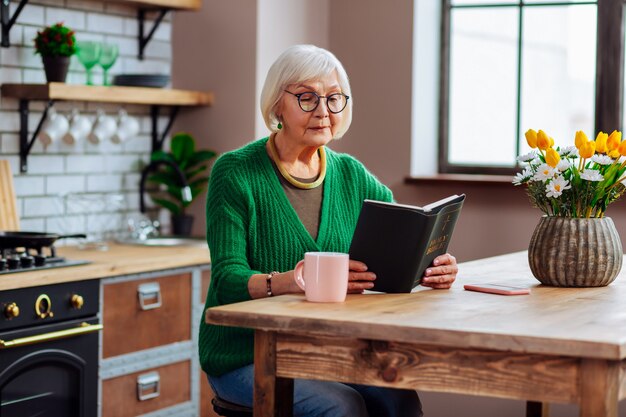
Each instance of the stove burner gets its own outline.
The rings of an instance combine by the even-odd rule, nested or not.
[[[56,256],[56,251],[54,246],[44,248],[30,248],[0,248],[0,275],[14,273],[73,266],[88,264],[88,261],[75,261]]]

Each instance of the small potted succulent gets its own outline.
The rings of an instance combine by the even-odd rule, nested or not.
[[[58,23],[54,25],[49,26],[38,32],[34,40],[35,48],[35,53],[41,55],[47,80],[49,82],[65,82],[70,62],[70,58],[76,51],[76,40],[73,31],[62,23]]]

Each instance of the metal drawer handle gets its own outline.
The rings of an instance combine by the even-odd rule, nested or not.
[[[137,381],[137,396],[139,401],[143,401],[154,398],[158,397],[160,394],[160,377],[158,372],[154,371],[149,373],[143,374],[138,376]]]
[[[20,338],[8,341],[0,340],[0,349],[4,349],[17,347],[54,340],[71,337],[82,335],[99,331],[103,329],[103,325],[99,324],[91,324],[83,322],[80,327],[62,330],[38,335]]]
[[[162,303],[161,293],[160,289],[160,285],[157,281],[152,283],[148,283],[142,284],[138,286],[138,294],[140,306],[142,310],[146,310],[155,309],[161,307]],[[151,300],[156,300],[150,304],[145,302]]]

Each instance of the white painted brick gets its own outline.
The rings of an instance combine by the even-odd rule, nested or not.
[[[43,218],[34,218],[32,219],[20,219],[20,230],[25,231],[42,232],[46,231],[45,226],[45,222]]]
[[[106,171],[114,173],[125,172],[129,172],[138,171],[141,163],[141,158],[135,155],[114,155],[110,156],[106,156]]]
[[[62,215],[64,210],[62,202],[59,198],[51,197],[38,197],[34,198],[24,198],[24,217],[34,217],[58,215]]]
[[[76,38],[77,42],[86,41],[102,42],[104,39],[104,35],[99,33],[85,32],[82,31],[76,34]]]
[[[43,67],[42,66],[42,69],[38,70],[26,69],[23,72],[23,82],[26,83],[44,83],[46,82],[44,70],[43,72]]]
[[[9,164],[11,168],[11,171],[14,176],[19,175],[20,172],[19,167],[19,155],[9,155],[3,154],[1,159],[9,161]]]
[[[9,112],[10,111],[0,111],[0,131],[5,132],[15,132],[19,131],[20,125],[19,114],[13,111]]]
[[[46,231],[50,233],[69,234],[74,234],[85,233],[87,226],[86,228],[87,217],[83,215],[66,215],[59,217],[50,217],[46,219]]]
[[[4,67],[0,72],[0,84],[9,83],[22,83],[22,76],[20,68],[14,68]]]
[[[33,196],[39,196],[44,195],[44,177],[40,176],[25,176],[15,176],[13,180],[16,196],[20,197]]]
[[[95,1],[85,0],[87,1],[79,0],[66,0],[66,4],[68,8],[82,10],[84,11],[101,12],[104,10],[104,3],[99,1]]]
[[[64,173],[64,156],[42,155],[30,155],[28,158],[28,170],[29,174],[49,174]]]
[[[100,192],[119,191],[123,190],[122,183],[123,178],[122,175],[99,175],[97,176],[88,176],[87,181],[87,191],[92,192]]]
[[[45,22],[44,17],[44,7],[38,5],[30,4],[23,8],[20,14],[18,19],[21,24],[31,24],[40,26],[44,26]],[[10,2],[11,17],[12,16],[18,4],[17,2]]]
[[[4,154],[12,153],[15,154],[19,153],[19,135],[10,133],[5,133],[0,136],[0,151]]]
[[[111,70],[111,71],[118,70],[121,65],[121,60],[119,57],[125,56],[129,57],[136,58],[138,51],[138,41],[136,38],[116,36],[106,36],[106,42],[111,43],[118,44],[119,52],[118,62],[115,63]]]
[[[52,175],[46,177],[46,192],[49,194],[60,194],[71,193],[84,192],[86,187],[85,184],[86,181],[84,176],[74,175],[50,176]]]
[[[137,37],[139,32],[139,26],[137,18],[125,18],[124,21],[124,35],[130,36],[133,37]]]
[[[122,187],[124,191],[134,191],[136,192],[139,188],[139,184],[141,176],[141,174],[139,173],[128,173],[124,175],[124,176]]]
[[[171,59],[172,53],[171,48],[171,44],[166,42],[156,41],[152,40],[147,46],[144,53],[147,58],[154,58]]]
[[[166,41],[168,42],[168,44],[171,39],[171,35],[172,27],[171,23],[163,21],[160,24],[154,35],[153,39],[162,41]]]
[[[0,54],[3,66],[36,68],[43,68],[43,65],[39,56],[34,54],[34,48],[28,47],[11,46],[10,48],[3,48],[0,50]]]
[[[139,61],[138,59],[122,58],[122,65],[124,73],[138,73],[161,74],[171,74],[171,66],[169,61],[164,61],[152,59],[146,59],[143,61]]]
[[[140,135],[136,137],[131,139],[130,139],[123,143],[123,149],[125,153],[151,153],[151,137],[147,135]]]
[[[115,16],[92,13],[87,13],[87,24],[90,29],[93,30],[97,29],[98,33],[99,32],[114,34],[120,35],[123,34],[124,27],[123,26],[123,18]]]
[[[50,24],[54,24],[58,22],[62,22],[68,27],[75,31],[82,30],[86,29],[86,13],[82,11],[77,11],[69,10],[65,8],[58,8],[48,7],[46,10],[46,21]]]
[[[139,198],[138,193],[136,190],[138,190],[138,185],[134,192],[124,194],[125,196],[126,206],[127,210],[132,211],[138,212],[139,210]]]
[[[31,46],[31,48],[34,44],[34,40],[37,35],[38,30],[42,29],[39,27],[28,26],[24,26],[23,29],[23,36],[22,45],[25,46]]]
[[[71,173],[99,173],[104,171],[104,163],[105,157],[98,155],[72,155],[67,157],[66,163],[67,167],[66,172]]]

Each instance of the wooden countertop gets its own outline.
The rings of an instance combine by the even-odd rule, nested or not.
[[[200,265],[206,265],[211,263],[208,248],[188,247],[150,247],[123,245],[111,243],[108,251],[88,250],[80,250],[75,247],[57,247],[57,254],[72,260],[89,260],[91,264],[27,272],[0,275],[0,291],[68,282],[103,278],[156,271]]]

